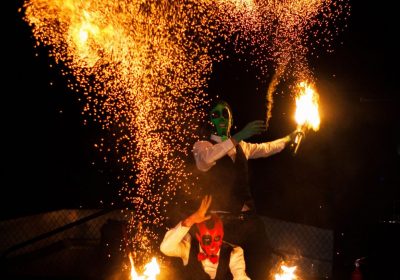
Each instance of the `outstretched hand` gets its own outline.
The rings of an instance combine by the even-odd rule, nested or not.
[[[238,143],[242,140],[248,139],[249,138],[253,136],[261,133],[266,131],[266,126],[263,120],[256,120],[251,122],[250,122],[240,131],[234,135],[232,136],[237,142]]]
[[[288,135],[286,137],[288,143],[290,142],[294,142],[296,138],[298,135],[302,135],[303,138],[305,135],[304,131],[300,129],[297,129],[295,130]]]
[[[206,195],[202,200],[200,205],[196,212],[195,212],[183,221],[182,224],[183,226],[190,227],[194,224],[196,223],[200,223],[207,220],[211,218],[211,215],[206,215],[207,211],[210,206],[212,201],[212,197],[210,195]]]

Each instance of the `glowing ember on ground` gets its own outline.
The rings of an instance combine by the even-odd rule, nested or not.
[[[139,276],[136,271],[133,260],[132,255],[129,255],[129,257],[131,265],[131,275],[130,273],[131,280],[155,280],[157,275],[160,274],[160,270],[159,266],[155,257],[152,258],[151,262],[147,263],[144,267],[144,271],[142,276]]]
[[[209,101],[206,91],[213,64],[227,58],[225,47],[233,45],[236,52],[245,53],[253,66],[257,67],[260,79],[266,79],[270,69],[280,69],[278,79],[301,72],[311,77],[306,58],[317,50],[333,51],[332,40],[342,29],[349,14],[348,0],[295,0],[289,1],[201,0],[195,1],[145,0],[116,1],[110,0],[26,0],[24,4],[24,18],[31,27],[38,46],[48,46],[49,54],[60,67],[68,82],[71,90],[78,92],[83,103],[83,117],[87,120],[98,122],[112,139],[99,139],[95,146],[108,162],[117,157],[114,163],[120,167],[122,175],[118,179],[122,185],[120,193],[122,199],[132,205],[129,229],[134,236],[132,243],[144,253],[152,255],[154,242],[158,237],[152,229],[163,225],[165,218],[165,207],[181,188],[187,192],[196,186],[186,168],[186,158],[190,153],[191,145],[198,137],[199,121],[207,117],[200,105]]]
[[[282,273],[278,274],[275,274],[275,280],[290,280],[297,279],[297,277],[294,273],[297,267],[296,266],[290,267],[283,265],[281,267]]]

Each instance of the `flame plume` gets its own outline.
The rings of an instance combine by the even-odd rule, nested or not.
[[[319,97],[317,93],[311,85],[305,82],[301,82],[299,85],[299,92],[296,98],[296,106],[295,119],[298,127],[305,128],[309,128],[315,131],[319,129],[320,124],[319,107],[318,103]]]
[[[135,268],[133,258],[131,254],[130,253],[129,258],[131,266],[130,275],[130,280],[156,280],[157,275],[160,274],[160,269],[157,261],[155,257],[153,257],[151,261],[144,266],[144,271],[142,276],[139,276]]]
[[[295,118],[297,125],[296,133],[295,138],[291,144],[292,154],[295,156],[304,137],[307,130],[312,129],[316,132],[319,128],[320,124],[319,107],[318,103],[319,97],[317,93],[311,85],[306,82],[300,82],[298,86],[299,91],[296,98],[296,107]]]
[[[275,280],[292,280],[297,279],[297,277],[294,273],[297,267],[295,266],[290,267],[285,265],[282,265],[281,267],[282,273],[278,274],[275,274]]]

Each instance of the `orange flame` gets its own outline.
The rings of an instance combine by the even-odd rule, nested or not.
[[[284,271],[280,274],[275,274],[275,280],[288,280],[297,279],[297,277],[294,273],[297,267],[296,266],[290,267],[283,265],[281,265],[281,270]]]
[[[319,128],[320,122],[320,118],[318,108],[318,103],[319,97],[315,90],[310,85],[305,82],[301,82],[299,85],[300,91],[296,99],[296,106],[295,119],[298,127],[311,128],[316,132]]]
[[[156,275],[160,274],[160,270],[159,266],[155,257],[152,258],[151,262],[147,263],[144,268],[145,268],[145,271],[144,271],[142,276],[139,276],[136,271],[134,264],[132,255],[130,254],[129,253],[129,257],[131,265],[131,275],[130,279],[133,280],[156,280]]]

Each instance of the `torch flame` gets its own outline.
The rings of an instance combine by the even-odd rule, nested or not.
[[[280,274],[275,274],[275,280],[289,280],[296,279],[297,277],[294,273],[295,269],[296,271],[296,266],[290,267],[283,265],[281,266],[281,270],[284,272]]]
[[[145,266],[145,270],[143,274],[143,276],[139,276],[136,271],[134,264],[132,255],[130,254],[129,253],[129,257],[131,265],[131,280],[156,280],[156,275],[160,274],[160,270],[159,266],[155,257],[152,258],[151,262],[147,263]]]
[[[300,92],[296,98],[296,106],[295,119],[299,127],[311,128],[315,131],[319,130],[320,120],[318,108],[318,95],[312,87],[312,86],[304,82],[299,83]]]

